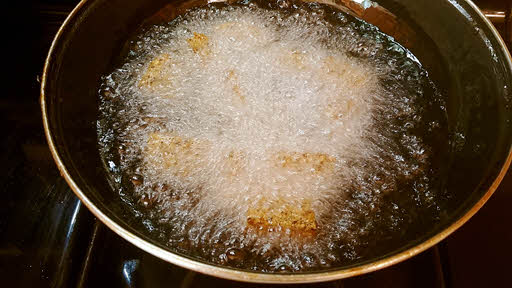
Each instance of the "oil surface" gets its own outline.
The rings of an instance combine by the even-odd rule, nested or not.
[[[261,4],[246,1],[238,4],[216,4],[194,9],[166,24],[150,27],[129,44],[131,48],[122,65],[104,77],[100,93],[99,145],[115,186],[127,203],[131,204],[147,227],[172,249],[215,263],[259,271],[307,271],[339,266],[361,261],[393,247],[393,242],[402,237],[414,237],[417,227],[432,227],[442,214],[442,182],[438,169],[448,142],[443,101],[420,63],[409,51],[368,23],[323,5],[285,2]]]

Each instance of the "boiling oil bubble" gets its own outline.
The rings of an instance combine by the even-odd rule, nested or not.
[[[406,56],[410,53],[369,24],[337,12],[342,22],[327,21],[325,7],[302,5],[289,10],[269,9],[250,3],[245,5],[211,6],[195,9],[169,23],[153,27],[136,39],[125,63],[103,79],[98,133],[104,157],[118,164],[117,172],[133,188],[129,196],[146,209],[150,225],[165,226],[163,236],[171,248],[193,254],[212,262],[261,271],[296,271],[318,269],[346,263],[361,258],[360,247],[379,223],[381,207],[395,207],[383,199],[389,194],[398,190],[401,183],[421,178],[428,164],[428,146],[411,132],[421,118],[415,103],[425,86],[432,86],[420,64]],[[428,190],[428,182],[417,184]],[[395,229],[400,229],[400,221],[394,221]]]

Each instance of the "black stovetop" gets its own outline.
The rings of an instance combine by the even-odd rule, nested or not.
[[[268,286],[233,282],[203,275],[169,264],[137,248],[116,235],[95,218],[76,197],[59,174],[52,159],[44,137],[39,106],[39,84],[38,79],[52,38],[67,15],[78,1],[74,0],[35,0],[22,3],[6,11],[7,32],[4,36],[4,45],[9,51],[3,55],[7,82],[0,100],[0,122],[4,125],[3,129],[0,178],[2,197],[0,203],[0,287],[161,287],[257,287]],[[512,173],[509,173],[496,193],[481,211],[462,228],[438,245],[421,254],[395,266],[369,274],[345,280],[312,285],[299,285],[298,287],[509,287],[512,283],[508,274],[512,257],[512,211],[508,207],[512,200]],[[510,16],[512,1],[482,0],[474,1],[488,12],[506,12],[505,18],[499,13],[494,13],[495,24],[505,38],[510,39],[512,27]]]

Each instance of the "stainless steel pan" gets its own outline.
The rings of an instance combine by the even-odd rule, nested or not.
[[[136,246],[171,263],[206,274],[240,281],[277,283],[320,282],[354,276],[387,267],[420,253],[439,242],[462,225],[484,205],[500,183],[512,159],[511,151],[512,67],[511,58],[498,33],[472,2],[465,0],[391,0],[371,1],[329,0],[323,1],[376,25],[384,32],[391,35],[415,54],[427,68],[431,77],[446,96],[449,127],[456,137],[458,147],[445,170],[448,174],[447,191],[452,195],[451,206],[445,218],[433,227],[419,227],[422,234],[414,239],[397,239],[397,248],[382,252],[377,256],[345,267],[310,273],[257,273],[215,265],[195,258],[170,251],[140,224],[109,184],[107,174],[101,162],[97,146],[96,122],[98,110],[98,89],[101,75],[107,74],[127,38],[141,23],[168,20],[181,11],[175,8],[205,4],[205,1],[153,0],[83,0],[72,12],[58,32],[48,54],[42,79],[41,105],[46,136],[56,164],[69,185],[90,211],[111,229]]]

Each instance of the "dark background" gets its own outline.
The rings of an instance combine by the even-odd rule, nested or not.
[[[64,19],[78,1],[74,0],[32,0],[8,4],[4,10],[3,57],[4,70],[2,82],[5,88],[0,95],[0,121],[2,128],[0,163],[0,287],[90,287],[99,286],[122,287],[212,287],[239,287],[243,284],[203,276],[166,263],[136,248],[116,235],[93,217],[74,195],[60,176],[51,157],[44,136],[39,105],[39,80],[47,53],[53,37]],[[317,287],[512,287],[510,272],[512,257],[512,175],[511,171],[487,204],[465,225],[437,246],[405,262],[387,269],[352,279],[322,284]],[[499,11],[506,12],[506,17],[494,17],[493,21],[510,46],[512,27],[510,16],[512,0],[480,0],[474,2],[488,13]],[[256,288],[262,285],[249,285]]]

